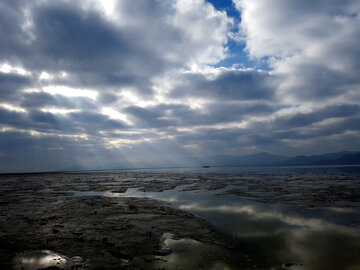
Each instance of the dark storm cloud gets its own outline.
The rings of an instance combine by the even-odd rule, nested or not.
[[[60,116],[53,115],[53,114],[40,111],[34,110],[28,113],[23,113],[14,111],[10,111],[5,109],[0,108],[0,125],[4,125],[8,127],[24,130],[43,132],[58,132],[63,133],[76,132],[80,131],[72,123],[68,123],[65,119]]]
[[[0,171],[11,171],[16,172],[23,171],[27,172],[36,171],[63,170],[74,170],[90,168],[106,169],[113,168],[133,168],[139,166],[139,161],[146,157],[155,156],[152,158],[147,158],[142,165],[150,167],[160,164],[167,166],[176,166],[179,162],[179,158],[183,157],[183,161],[190,165],[194,163],[193,158],[189,157],[189,153],[182,147],[177,145],[170,141],[163,141],[155,140],[150,142],[142,142],[130,148],[127,147],[121,151],[118,149],[104,149],[102,140],[97,137],[91,137],[86,140],[80,140],[75,138],[47,136],[32,136],[26,133],[12,132],[6,132],[1,134],[0,146],[2,159],[0,163]],[[170,153],[177,153],[175,155]]]
[[[299,112],[292,115],[280,116],[267,124],[273,129],[283,129],[297,127],[305,127],[318,122],[333,118],[353,117],[354,116],[359,115],[360,111],[360,106],[354,104],[350,105],[351,104],[347,105],[330,106],[307,113],[303,113]],[[259,126],[264,126],[264,123],[259,123]]]
[[[48,132],[54,132],[59,134],[57,135],[66,134],[91,134],[95,135],[102,131],[118,129],[116,130],[126,129],[128,126],[120,121],[110,119],[106,116],[95,112],[82,111],[77,113],[71,113],[64,115],[55,114],[48,112],[39,111],[34,109],[26,113],[11,111],[0,108],[0,124],[19,129],[28,129],[29,131]]]
[[[359,121],[360,115],[360,105],[352,105],[345,105],[331,106],[309,113],[294,113],[290,116],[280,116],[272,120],[251,122],[251,126],[240,128],[223,128],[219,129],[199,128],[190,132],[179,132],[178,141],[186,145],[201,145],[207,149],[210,153],[215,153],[224,149],[230,153],[236,154],[244,148],[251,146],[256,146],[258,150],[265,149],[268,151],[278,151],[285,155],[287,147],[293,151],[297,151],[296,147],[284,144],[283,140],[294,141],[306,140],[310,143],[317,138],[322,138],[326,141],[333,141],[332,136],[338,136],[342,137],[345,132],[356,132],[360,131]],[[348,146],[357,144],[357,137],[354,133],[350,141],[346,143]],[[324,123],[316,125],[327,119],[334,119],[334,122]],[[284,152],[279,151],[282,148]]]
[[[358,76],[354,76],[352,71],[341,71],[332,69],[325,66],[320,66],[316,64],[307,64],[298,63],[293,70],[294,74],[287,74],[288,78],[284,78],[284,80],[294,81],[294,86],[287,89],[288,94],[294,96],[300,100],[307,100],[311,99],[320,101],[329,99],[333,97],[342,96],[348,92],[347,88],[357,88],[360,84],[360,80]],[[359,60],[360,62],[360,55]]]
[[[24,2],[16,1],[16,4],[2,3],[0,13],[8,13],[5,19],[7,23],[2,26],[3,36],[8,36],[6,49],[2,50],[1,59],[15,61],[33,71],[41,71],[54,72],[67,71],[70,75],[67,83],[71,85],[110,88],[116,88],[118,92],[121,86],[134,86],[133,91],[138,91],[142,93],[151,93],[151,80],[154,75],[159,75],[167,69],[188,65],[187,60],[195,58],[204,51],[201,46],[213,46],[212,41],[221,48],[221,41],[213,40],[203,42],[196,40],[196,36],[186,33],[187,29],[182,29],[182,25],[171,22],[170,16],[175,14],[175,2],[171,1],[162,2],[158,1],[122,1],[117,3],[117,7],[120,17],[116,20],[123,20],[119,25],[105,16],[105,14],[89,4],[84,8],[85,3],[66,1],[44,1]],[[226,31],[226,21],[223,25],[217,16],[207,18],[213,27],[212,19]],[[206,26],[206,22],[197,21],[200,27]]]
[[[0,47],[0,60],[11,58],[9,59],[17,58],[23,56],[24,50],[24,44],[29,36],[21,27],[24,19],[24,15],[22,14],[20,6],[22,7],[23,1],[14,0],[16,1],[2,1],[0,4],[0,34],[1,38]]]
[[[269,115],[277,110],[279,106],[275,104],[264,103],[260,101],[253,103],[244,103],[236,104],[216,102],[208,104],[205,108],[206,112],[205,116],[210,122],[208,123],[221,122],[225,122],[223,123],[234,121],[240,121],[245,119],[249,116],[254,116]],[[218,121],[214,121],[215,118]]]
[[[2,3],[0,7],[1,17],[6,23],[2,24],[0,29],[2,36],[8,37],[1,44],[1,58],[15,61],[32,70],[44,70],[52,72],[58,72],[65,70],[70,71],[73,80],[70,84],[98,86],[140,85],[137,90],[151,92],[148,86],[150,77],[163,69],[163,61],[160,55],[156,55],[153,51],[149,51],[146,43],[141,38],[141,34],[135,29],[116,27],[107,21],[100,13],[91,10],[85,11],[77,5],[70,2],[55,1],[36,5],[26,4],[14,7],[9,3]],[[31,12],[32,26],[25,31],[21,26],[24,22],[23,15],[19,10],[27,5]]]
[[[26,93],[21,96],[21,106],[28,109],[35,109],[48,106],[49,107],[57,107],[67,109],[85,109],[89,110],[91,109],[96,110],[98,106],[94,102],[94,101],[89,98],[79,97],[73,97],[69,98],[59,94],[55,95],[50,94],[45,92],[34,92],[32,93]]]
[[[1,73],[0,71],[0,98],[2,102],[9,100],[13,100],[17,98],[21,95],[18,91],[27,86],[31,83],[31,79],[29,77],[21,75],[13,74]]]
[[[99,98],[101,103],[105,105],[110,104],[117,102],[119,98],[114,94],[112,93],[101,93],[100,98]]]
[[[218,142],[222,144],[232,145],[234,146],[239,137],[249,134],[248,130],[240,128],[225,128],[219,129],[203,128],[199,128],[190,133],[186,132],[180,133],[178,140],[185,144],[197,144],[199,143],[208,144],[208,147],[212,148],[212,142]]]
[[[274,137],[278,139],[309,139],[329,136],[336,135],[340,135],[349,131],[353,132],[353,131],[357,132],[360,131],[360,127],[358,124],[360,120],[360,115],[354,115],[356,116],[339,118],[335,121],[331,123],[323,125],[319,127],[307,128],[305,127],[299,130],[299,128],[295,129],[279,129],[272,132]]]
[[[199,74],[191,74],[183,76],[184,82],[179,85],[171,94],[172,97],[190,96],[210,98],[212,99],[235,100],[270,100],[274,98],[275,89],[273,88],[272,83],[273,78],[271,78],[267,72],[264,72],[252,70],[227,70],[222,72],[213,79],[209,79],[205,75]]]
[[[21,128],[23,127],[27,127],[27,125],[25,125],[26,120],[24,119],[23,114],[5,109],[4,108],[0,108],[0,124],[2,124],[9,125],[13,127],[17,127]]]
[[[129,107],[124,110],[136,124],[139,127],[168,127],[173,126],[182,127],[202,125],[211,125],[231,122],[244,120],[248,115],[266,115],[276,111],[277,106],[271,105],[264,103],[258,102],[254,104],[249,103],[239,104],[230,104],[226,102],[214,102],[205,105],[200,109],[194,109],[189,106],[184,104],[166,105],[164,104],[156,106],[144,108],[133,106]]]
[[[284,140],[293,142],[306,140],[309,144],[317,138],[323,138],[324,141],[331,141],[333,136],[338,136],[342,137],[344,133],[351,132],[353,133],[352,143],[356,145],[357,137],[356,132],[360,131],[359,123],[360,113],[360,106],[356,105],[341,105],[337,106],[331,106],[314,111],[310,113],[296,113],[286,116],[280,116],[264,123],[263,121],[253,122],[247,131],[247,135],[242,138],[247,144],[265,148],[270,147],[274,149],[274,146],[277,145],[277,147],[284,146]],[[352,145],[349,141],[347,145]],[[296,152],[296,149],[291,150]]]
[[[75,113],[70,113],[68,117],[69,117],[69,122],[76,126],[76,125],[80,127],[86,131],[87,132],[94,132],[101,131],[109,129],[111,130],[114,129],[124,129],[128,126],[120,121],[111,119],[110,119],[106,116],[102,115],[98,113],[82,111],[83,112]]]
[[[122,54],[120,56],[125,57],[127,53],[131,53],[132,48],[125,41],[126,37],[117,32],[112,26],[106,23],[99,13],[89,12],[83,15],[80,10],[70,6],[55,4],[50,6],[41,6],[35,10],[33,14],[36,39],[34,45],[47,56],[56,63],[60,65],[68,62],[81,68],[90,70],[97,67],[94,64],[110,55]],[[49,66],[53,66],[52,62]]]
[[[86,155],[93,157],[90,149],[102,150],[97,147],[97,142],[91,140],[92,148],[90,148],[86,142],[72,138],[45,136],[33,136],[26,133],[14,132],[6,132],[1,134],[0,147],[1,151],[5,156],[3,160],[0,164],[0,170],[9,172],[23,172],[42,171],[71,169],[76,164],[86,163]]]
[[[158,57],[147,50],[146,45],[141,43],[131,29],[119,29],[108,23],[100,14],[90,11],[86,14],[73,6],[57,5],[47,6],[38,8],[34,13],[34,30],[36,38],[33,46],[38,49],[39,55],[36,59],[30,59],[37,67],[41,67],[47,70],[66,70],[75,72],[75,77],[79,84],[95,86],[100,85],[106,86],[117,85],[131,85],[139,83],[145,84],[150,76],[162,69],[162,60]],[[137,89],[140,90],[149,91],[149,88]]]
[[[126,108],[125,112],[126,112],[134,117],[135,118],[131,118],[136,121],[136,125],[142,127],[160,127],[172,125],[171,121],[161,119],[164,115],[162,111],[154,109],[143,108],[135,106],[131,106],[131,107]]]

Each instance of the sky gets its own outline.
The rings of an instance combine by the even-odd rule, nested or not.
[[[80,1],[60,0],[0,1],[0,172],[21,172],[78,169],[99,169],[168,166],[198,166],[218,155],[244,155],[262,152],[291,156],[360,149],[360,0],[317,0],[313,1],[293,0],[135,0],[84,0]]]

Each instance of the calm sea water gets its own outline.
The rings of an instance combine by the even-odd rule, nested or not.
[[[209,245],[190,239],[177,239],[170,235],[165,235],[164,246],[172,250],[171,254],[158,260],[142,265],[143,269],[152,269],[225,270],[250,269],[277,270],[353,270],[360,269],[360,211],[359,207],[349,208],[330,207],[320,208],[304,208],[293,205],[261,203],[234,195],[217,195],[231,187],[210,191],[185,191],[186,185],[170,190],[166,190],[162,192],[143,192],[135,188],[130,188],[124,193],[100,192],[69,192],[69,196],[139,197],[146,197],[170,203],[173,207],[190,212],[207,221],[224,234],[231,236],[238,242],[238,248],[234,250],[225,249],[216,245]]]
[[[153,168],[145,168],[123,169],[104,170],[102,171],[121,172],[134,172],[138,171],[151,172],[155,172],[194,173],[248,173],[271,174],[321,174],[332,175],[336,174],[355,175],[360,175],[360,165],[348,165],[346,166],[341,166],[277,166],[241,167],[224,167],[216,166],[207,168],[199,167],[175,167]]]

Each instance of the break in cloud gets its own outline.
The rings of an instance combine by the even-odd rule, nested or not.
[[[199,0],[127,0],[115,1],[85,0],[81,1],[53,0],[17,0],[0,2],[0,171],[28,171],[69,169],[77,167],[90,168],[113,168],[202,164],[203,160],[219,154],[240,155],[264,151],[280,154],[310,154],[342,150],[359,150],[360,146],[360,31],[360,3],[356,0],[318,0],[314,1],[258,0],[233,0],[233,3]]]

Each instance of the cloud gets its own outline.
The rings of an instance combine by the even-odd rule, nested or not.
[[[71,74],[72,84],[77,83],[83,86],[116,87],[127,85],[135,86],[134,89],[141,92],[151,92],[151,77],[160,74],[166,69],[202,65],[216,62],[226,57],[226,49],[223,45],[227,42],[227,30],[231,21],[226,14],[216,10],[210,5],[202,1],[192,1],[180,0],[178,1],[139,1],[135,3],[128,1],[117,1],[113,13],[119,14],[115,19],[100,10],[101,1],[85,1],[78,3],[67,1],[35,1],[28,3],[19,1],[10,4],[2,3],[2,13],[7,13],[2,29],[3,36],[7,35],[9,45],[3,49],[0,58],[15,61],[34,71],[60,72],[65,70]],[[23,13],[27,13],[27,22],[23,20]],[[198,13],[204,14],[199,17]]]
[[[313,3],[301,1],[266,1],[262,0],[255,3],[248,0],[234,0],[235,4],[242,14],[242,20],[240,24],[240,34],[246,42],[246,49],[251,57],[258,58],[268,58],[275,72],[283,76],[283,80],[279,86],[279,91],[283,98],[290,102],[301,102],[310,98],[315,100],[324,98],[337,100],[340,96],[345,97],[360,86],[360,82],[358,77],[360,58],[360,51],[354,38],[360,34],[360,6],[358,1],[317,1]]]
[[[0,97],[2,101],[7,100],[11,100],[15,98],[19,95],[19,90],[31,84],[31,79],[26,76],[15,74],[11,74],[0,72]]]
[[[268,73],[264,71],[246,70],[222,70],[214,77],[210,77],[205,74],[197,73],[184,74],[181,78],[181,83],[170,93],[174,97],[188,96],[219,100],[271,100],[274,96],[275,90],[272,85],[273,78],[270,77]]]
[[[27,1],[18,0],[0,2],[0,129],[3,142],[1,151],[4,164],[13,164],[14,170],[24,162],[24,170],[37,162],[43,162],[43,168],[56,168],[56,159],[67,159],[58,168],[70,167],[71,162],[87,167],[96,167],[96,163],[129,166],[144,164],[151,166],[190,161],[202,163],[202,158],[220,154],[240,155],[260,151],[267,151],[279,154],[309,154],[330,151],[359,148],[359,140],[360,62],[359,36],[360,30],[360,6],[358,1],[309,1],[234,0],[233,12],[215,9],[213,5],[203,0],[173,0],[105,1],[95,0],[71,1]],[[42,157],[32,159],[35,154]]]

